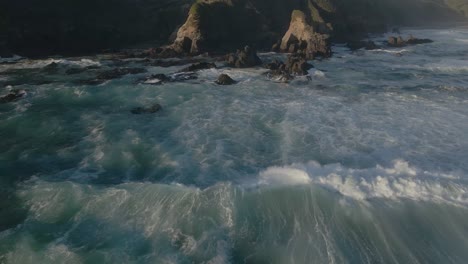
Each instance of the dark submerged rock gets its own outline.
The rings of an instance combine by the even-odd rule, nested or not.
[[[163,74],[154,74],[140,81],[141,84],[160,85],[169,82],[180,82],[197,79],[197,75],[193,72],[180,72],[169,75],[170,76]]]
[[[214,63],[204,62],[198,62],[200,63],[195,63],[179,71],[182,72],[193,72],[206,69],[216,68],[216,66]]]
[[[101,73],[97,75],[96,79],[105,80],[120,78],[125,75],[132,74],[138,74],[147,72],[147,70],[143,68],[117,68],[107,71],[101,72]]]
[[[148,66],[163,67],[168,68],[166,67],[181,66],[186,65],[191,63],[193,64],[201,61],[199,60],[201,59],[185,58],[187,59],[168,60],[159,59],[147,61],[146,63]]]
[[[99,69],[99,67],[97,66],[89,66],[85,67],[76,67],[70,68],[65,71],[65,74],[69,75],[73,75],[78,74],[91,70]]]
[[[302,76],[307,75],[309,70],[313,67],[307,60],[303,54],[293,54],[287,57],[286,63],[276,60],[265,65],[266,68],[270,70],[272,75],[285,75],[284,72],[288,75],[295,76]]]
[[[96,80],[106,81],[109,80],[120,78],[125,75],[130,74],[138,74],[146,72],[148,70],[141,68],[117,68],[110,70],[101,72],[96,76]]]
[[[227,65],[231,67],[240,68],[246,68],[258,66],[262,64],[261,60],[258,56],[255,49],[252,48],[248,46],[245,46],[243,50],[239,50],[235,53],[232,53],[227,56]]]
[[[296,75],[300,76],[307,75],[309,69],[313,68],[313,65],[309,64],[305,58],[305,57],[298,55],[293,55],[288,57],[286,64],[286,70],[289,74]]]
[[[115,68],[115,69],[104,71],[98,74],[94,79],[82,80],[77,81],[78,83],[88,85],[98,85],[103,83],[109,80],[116,79],[123,77],[124,75],[133,74],[138,74],[147,72],[147,70],[143,68]]]
[[[163,109],[161,105],[156,103],[148,107],[136,107],[132,109],[131,108],[131,113],[134,114],[149,114],[158,112]]]
[[[410,36],[408,40],[405,42],[409,45],[415,45],[422,44],[433,43],[434,41],[430,39],[419,39],[412,36]]]
[[[278,70],[283,67],[285,67],[285,64],[282,62],[278,60],[274,60],[273,62],[268,63],[264,65],[264,67],[270,70]]]
[[[53,62],[49,64],[42,69],[42,71],[43,71],[49,74],[53,74],[58,72],[59,70],[59,64],[55,62]]]
[[[25,90],[12,90],[7,94],[3,96],[0,97],[0,103],[7,103],[11,102],[16,101],[22,98],[27,94]]]
[[[423,44],[432,43],[433,41],[429,39],[422,39],[416,38],[411,35],[406,42],[401,36],[395,37],[389,37],[388,41],[388,45],[391,47],[403,47],[409,45],[414,45]]]
[[[216,82],[215,83],[219,85],[232,85],[236,83],[229,75],[225,74],[221,74],[218,78]]]
[[[141,83],[143,84],[158,85],[162,84],[166,82],[170,82],[171,80],[172,79],[168,76],[164,74],[154,74],[144,79]]]
[[[347,47],[351,50],[353,51],[361,49],[372,50],[378,49],[380,48],[375,42],[368,40],[370,41],[350,41],[347,43]]]

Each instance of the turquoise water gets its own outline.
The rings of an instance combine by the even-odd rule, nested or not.
[[[117,66],[105,56],[29,60],[0,65],[1,95],[12,89],[25,89],[28,96],[15,102],[0,105],[0,263],[468,263],[468,28],[431,30],[408,30],[402,33],[434,39],[435,43],[398,49],[352,52],[336,45],[333,59],[312,62],[311,81],[301,77],[288,84],[274,82],[262,76],[263,69],[213,69],[201,71],[197,80],[155,86],[138,84],[138,80],[153,73],[171,73],[184,67],[159,68],[146,66],[143,61],[129,60],[126,67],[146,67],[148,73],[127,76],[98,85],[83,85],[75,81],[92,77],[92,71],[71,75],[63,73],[70,67],[97,66],[107,70]],[[164,109],[156,114],[132,115],[131,108],[160,103]],[[233,86],[218,86],[213,83],[221,72],[240,82]],[[265,62],[282,55],[261,54]],[[52,62],[59,64],[57,70],[44,68]]]

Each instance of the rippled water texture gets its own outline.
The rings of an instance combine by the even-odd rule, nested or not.
[[[138,79],[154,73],[171,73],[184,66],[165,68],[145,66],[143,61],[128,61],[126,67],[145,67],[149,73],[129,75],[97,85],[80,84],[77,80],[90,78],[92,70],[70,75],[63,73],[73,67],[109,69],[118,65],[104,56],[23,61],[0,65],[1,96],[11,89],[26,89],[26,98],[0,106],[0,263],[468,263],[468,28],[438,30],[408,30],[403,33],[433,39],[435,43],[402,48],[352,52],[337,45],[333,59],[312,62],[311,81],[301,77],[288,84],[274,82],[261,75],[263,69],[214,69],[201,71],[197,80],[156,86],[138,84]],[[164,110],[155,114],[132,115],[131,108],[160,103]],[[218,86],[213,83],[221,72],[240,82],[233,86]],[[262,60],[267,61],[280,55],[262,54]]]

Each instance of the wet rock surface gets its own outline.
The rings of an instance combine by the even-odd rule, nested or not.
[[[132,75],[139,74],[147,72],[147,70],[143,68],[115,68],[115,69],[104,71],[97,74],[95,78],[77,81],[78,83],[88,85],[96,85],[101,84],[109,80],[116,79],[123,77],[123,76],[131,74]]]
[[[248,46],[247,46],[242,49],[243,50],[239,50],[235,53],[228,54],[226,59],[228,67],[242,68],[246,68],[258,66],[262,64],[261,60],[258,56],[255,49],[252,48]]]
[[[14,89],[7,94],[3,96],[0,96],[0,103],[7,103],[16,101],[26,96],[27,94],[28,93],[24,90]]]
[[[306,58],[305,58],[303,54],[293,54],[288,56],[286,62],[282,62],[278,60],[276,60],[265,65],[265,69],[266,68],[270,70],[269,75],[272,76],[281,76],[285,79],[289,80],[294,76],[303,76],[308,74],[308,70],[310,70],[314,66],[308,62]]]
[[[237,83],[236,81],[232,79],[229,75],[225,74],[221,74],[215,82],[216,84],[221,85],[232,85]]]
[[[422,39],[416,38],[411,35],[407,40],[404,39],[400,36],[396,37],[392,36],[388,38],[387,43],[388,46],[393,47],[404,47],[408,45],[415,45],[432,43],[433,41],[429,39]]]
[[[186,67],[179,71],[181,72],[193,72],[206,69],[216,68],[216,64],[208,62],[198,62],[200,63],[195,63],[187,67]]]
[[[320,33],[317,27],[310,23],[305,13],[300,10],[295,10],[292,12],[290,25],[288,30],[282,39],[279,48],[280,52],[297,53],[301,53],[308,59],[313,59],[317,56],[327,57],[331,56],[330,38],[329,34]],[[272,48],[277,49],[277,46]]]

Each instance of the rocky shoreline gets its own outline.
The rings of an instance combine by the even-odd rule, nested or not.
[[[227,54],[247,45],[261,51],[271,51],[294,53],[302,53],[308,59],[331,56],[330,43],[356,43],[366,39],[370,33],[384,33],[394,26],[427,25],[431,23],[466,21],[466,12],[457,5],[452,5],[440,0],[429,1],[417,0],[354,0],[350,1],[328,0],[139,0],[138,5],[128,0],[118,0],[112,5],[85,0],[80,5],[52,2],[49,9],[36,8],[31,0],[19,0],[18,3],[0,3],[0,13],[4,18],[0,23],[0,58],[15,54],[30,57],[57,55],[80,55],[113,51],[147,41],[154,47],[139,56],[165,58],[192,56],[208,53],[212,55]],[[48,5],[48,0],[41,5]],[[28,5],[31,9],[23,9]]]
[[[362,49],[371,50],[383,47],[396,48],[431,43],[430,39],[420,39],[410,36],[406,39],[401,37],[397,28],[393,29],[395,36],[389,37],[386,42],[378,43],[368,40],[369,34],[386,32],[388,23],[392,21],[383,17],[378,19],[374,17],[378,12],[370,16],[363,10],[349,17],[350,10],[344,10],[347,6],[334,0],[297,0],[289,2],[278,0],[271,2],[270,6],[260,0],[197,0],[189,9],[187,19],[174,35],[172,43],[158,47],[136,51],[113,52],[110,58],[114,65],[106,70],[94,65],[88,67],[60,69],[56,63],[51,63],[37,73],[76,75],[84,74],[89,77],[73,80],[78,85],[99,85],[111,80],[120,78],[126,75],[144,75],[147,71],[145,66],[158,66],[163,67],[186,66],[179,71],[168,74],[157,73],[140,78],[136,84],[151,85],[162,85],[166,83],[191,81],[198,78],[197,71],[219,67],[238,68],[265,67],[264,76],[271,81],[287,83],[299,76],[304,76],[310,81],[309,70],[315,67],[310,63],[316,59],[325,59],[333,56],[332,43],[345,43],[351,51]],[[27,95],[26,91],[19,91],[12,88],[10,92],[0,97],[0,103],[7,103],[22,99]],[[285,60],[262,61],[257,54],[257,50],[288,54]],[[211,83],[218,85],[234,85],[238,82],[224,73]],[[162,109],[161,105],[146,107],[139,107],[132,110],[133,114],[156,113]],[[33,72],[29,84],[41,84],[53,82]],[[4,86],[15,86],[25,82],[23,77],[4,83]],[[13,54],[3,41],[0,46],[3,56]],[[131,68],[127,59],[139,59],[139,64]],[[366,0],[356,0],[355,4],[361,8]]]

